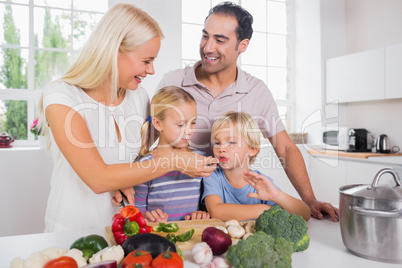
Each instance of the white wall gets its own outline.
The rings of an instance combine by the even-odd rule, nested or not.
[[[330,28],[326,31],[328,38],[322,38],[322,51],[328,51],[327,55],[323,53],[323,60],[333,57],[381,47],[398,43],[402,43],[402,1],[398,0],[355,0],[351,1],[337,0],[321,1],[322,21],[322,25],[331,23],[341,25],[344,23],[344,31],[332,31],[334,27]],[[340,116],[340,124],[350,127],[363,128],[367,128],[375,137],[381,134],[387,134],[390,139],[391,145],[397,145],[402,149],[402,126],[400,116],[402,113],[402,99],[397,99],[393,100],[387,100],[364,102],[359,102],[344,104],[339,107],[340,112],[344,117]],[[344,15],[339,14],[339,20],[332,21],[330,9],[325,9],[325,5],[341,5],[342,2],[344,6]]]
[[[52,158],[49,152],[38,148],[14,148],[12,149],[0,149],[0,213],[1,217],[0,224],[0,236],[26,234],[43,232],[44,228],[44,218],[46,205],[50,187],[50,178],[53,166]]]

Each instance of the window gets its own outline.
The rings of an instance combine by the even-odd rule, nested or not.
[[[247,51],[239,57],[238,64],[242,69],[265,82],[271,91],[278,106],[279,113],[288,131],[291,125],[291,114],[294,103],[292,94],[290,88],[290,37],[289,32],[290,22],[290,7],[289,0],[238,0],[232,1],[242,6],[252,14],[254,19],[253,28],[254,32]],[[221,0],[182,0],[182,63],[183,67],[192,65],[199,60],[199,44],[204,22],[210,8],[223,1]]]
[[[33,144],[36,137],[30,131],[30,127],[38,113],[37,103],[44,87],[50,82],[63,74],[77,54],[94,27],[108,7],[108,0],[98,0],[95,4],[91,1],[70,0],[66,1],[52,0],[9,0],[0,2],[0,45],[0,132],[7,132],[10,136],[14,136],[19,141],[13,144],[26,145]]]

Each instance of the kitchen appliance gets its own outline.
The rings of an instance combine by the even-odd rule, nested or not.
[[[389,153],[391,152],[391,148],[388,136],[384,134],[380,134],[382,135],[378,136],[375,142],[376,146],[376,152],[383,153]]]
[[[370,152],[372,147],[373,141],[373,137],[370,132],[363,128],[362,129],[342,127],[328,127],[325,129],[323,129],[322,139],[325,149],[336,150],[340,150],[350,152]]]
[[[340,202],[339,206],[340,214],[340,225],[343,242],[347,249],[356,255],[366,258],[379,261],[397,263],[402,263],[402,188],[400,179],[397,173],[391,168],[387,168],[379,171],[376,175],[371,185],[365,185],[359,184],[342,186],[339,190],[340,194]],[[382,175],[388,173],[393,176],[396,186],[384,185],[379,185],[379,180]]]
[[[352,128],[350,129],[349,130],[349,148],[345,151],[350,152],[371,152],[373,141],[373,137],[370,132],[363,128],[361,129]]]
[[[0,148],[10,148],[12,147],[11,143],[13,143],[16,137],[15,135],[12,139],[9,134],[5,132],[2,132],[0,135]]]
[[[349,128],[345,127],[327,127],[322,129],[322,139],[325,149],[336,150],[347,150],[349,147]]]

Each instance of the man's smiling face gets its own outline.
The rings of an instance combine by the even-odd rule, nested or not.
[[[238,50],[239,46],[236,34],[236,29],[238,25],[237,20],[233,17],[220,14],[211,14],[205,22],[200,47],[200,54],[203,68],[208,74],[216,73],[228,69],[236,69],[237,59],[242,50]]]

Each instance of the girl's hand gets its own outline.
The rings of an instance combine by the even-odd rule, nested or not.
[[[120,203],[123,199],[121,192],[126,196],[129,203],[129,204],[134,206],[135,202],[135,198],[134,197],[135,191],[133,187],[128,187],[130,188],[127,188],[119,190],[115,190],[114,192],[114,196],[111,200],[113,204],[117,206],[121,206],[121,203]]]
[[[244,176],[245,174],[244,180],[248,183],[255,189],[256,189],[257,193],[249,193],[247,196],[250,198],[256,198],[262,200],[268,201],[269,200],[273,201],[277,197],[280,192],[270,180],[265,177],[254,172],[248,171],[249,172],[244,172]]]
[[[185,220],[193,220],[206,219],[210,219],[210,214],[208,212],[202,211],[193,211],[191,215],[187,215],[185,216]]]
[[[158,210],[150,211],[146,211],[144,215],[145,221],[146,219],[147,223],[149,222],[167,222],[169,215],[161,210],[162,209],[156,209]]]
[[[166,159],[167,159],[171,168],[178,171],[191,177],[209,177],[216,168],[219,161],[217,158],[209,157],[205,157],[193,152],[178,152],[174,151],[166,152],[155,150],[153,153],[154,157],[161,157],[162,160],[161,163],[166,163]]]

